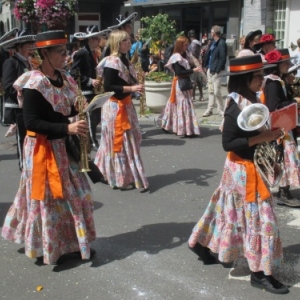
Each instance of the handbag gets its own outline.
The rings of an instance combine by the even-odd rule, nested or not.
[[[80,140],[78,136],[76,135],[68,135],[65,140],[66,148],[67,153],[72,157],[75,162],[80,163]],[[94,163],[93,161],[89,159],[88,161],[88,165],[90,170],[87,174],[93,183],[101,182],[107,184],[108,184],[106,180],[104,179],[103,175],[99,169]]]
[[[190,77],[191,76],[185,76],[181,77],[178,77],[178,81],[179,87],[181,91],[186,91],[192,89],[193,89],[193,85],[191,80]]]

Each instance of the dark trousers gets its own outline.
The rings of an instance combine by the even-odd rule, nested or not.
[[[98,147],[99,145],[99,143],[96,136],[96,130],[98,125],[101,121],[101,108],[98,108],[89,113],[89,122],[90,132],[91,144],[94,146]],[[93,99],[95,95],[85,95],[86,98],[88,103],[90,103],[92,99]]]

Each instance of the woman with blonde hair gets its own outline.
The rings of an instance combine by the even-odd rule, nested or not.
[[[111,33],[108,41],[111,49],[111,55],[103,59],[97,66],[97,73],[104,79],[104,88],[106,92],[111,91],[115,93],[102,107],[102,133],[100,142],[100,146],[95,157],[95,162],[110,186],[124,190],[128,190],[136,188],[143,188],[145,192],[148,187],[148,182],[145,175],[140,153],[141,133],[137,115],[131,99],[131,94],[136,92],[143,93],[144,89],[143,85],[137,83],[136,74],[133,66],[129,61],[126,56],[131,46],[129,34],[124,31],[119,30]]]
[[[201,72],[202,68],[199,66],[191,70],[190,63],[192,60],[187,51],[189,44],[188,38],[181,36],[176,40],[172,56],[170,58],[165,67],[171,70],[175,75],[173,80],[170,98],[169,99],[163,112],[160,117],[161,121],[161,128],[166,132],[171,131],[179,136],[183,136],[192,137],[200,135],[200,131],[193,103],[193,85],[189,76],[195,72]]]

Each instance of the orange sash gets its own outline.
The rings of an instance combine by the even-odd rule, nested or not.
[[[114,135],[114,139],[113,143],[114,145],[113,149],[115,153],[121,152],[123,140],[123,135],[125,130],[129,130],[131,127],[128,117],[126,109],[126,105],[130,104],[131,102],[131,95],[128,96],[122,100],[116,99],[118,98],[112,97],[111,96],[110,101],[114,102],[118,102],[119,108],[116,118],[115,123],[115,128],[114,126],[115,131]]]
[[[47,140],[47,136],[45,135],[34,133],[36,132],[27,131],[28,136],[36,137],[36,144],[34,149],[33,160],[32,180],[32,184],[31,199],[36,200],[44,200],[45,194],[46,181],[47,179],[54,199],[62,199],[63,197],[62,184],[59,171],[56,162],[50,143]]]
[[[269,189],[267,188],[265,183],[260,175],[257,171],[253,162],[252,161],[244,160],[234,153],[233,152],[229,152],[227,156],[228,159],[233,162],[244,165],[246,168],[246,201],[249,202],[255,202],[256,200],[256,193],[258,192],[262,201],[263,201],[271,197],[271,195]]]
[[[178,79],[178,77],[176,76],[174,76],[172,83],[171,91],[170,100],[171,103],[176,103],[176,87]]]

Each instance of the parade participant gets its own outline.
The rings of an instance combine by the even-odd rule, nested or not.
[[[22,170],[23,159],[22,155],[23,151],[23,145],[26,134],[26,131],[23,119],[23,112],[19,105],[17,97],[17,92],[13,86],[14,83],[23,73],[32,69],[30,58],[33,54],[34,50],[32,49],[35,41],[35,35],[33,35],[25,29],[17,32],[15,38],[9,40],[2,44],[3,49],[15,49],[15,54],[4,62],[3,67],[3,85],[5,92],[5,117],[6,123],[13,125],[16,124],[17,153],[18,157],[20,170]]]
[[[170,97],[163,112],[159,118],[161,121],[161,128],[167,132],[171,131],[179,136],[184,136],[193,137],[200,134],[200,131],[193,103],[193,87],[189,76],[195,72],[201,72],[202,67],[198,66],[193,69],[190,68],[190,64],[191,58],[187,51],[189,45],[189,41],[185,36],[181,36],[176,39],[173,53],[165,67],[171,70],[175,76],[173,80]],[[183,85],[180,84],[182,80]]]
[[[119,18],[115,19],[119,22],[117,23],[119,24],[108,27],[108,29],[115,30],[121,30],[126,32],[130,35],[132,32],[132,21],[137,17],[138,13],[136,11],[126,18],[123,17],[125,16],[119,15]],[[101,57],[103,58],[110,55],[111,53],[110,47],[109,43],[108,43],[103,51],[102,55]],[[128,59],[130,56],[129,51],[128,53]]]
[[[144,93],[144,86],[141,84],[136,84],[136,75],[133,67],[127,58],[126,54],[130,48],[130,35],[124,31],[118,30],[111,33],[108,41],[111,47],[111,55],[102,60],[97,67],[98,74],[103,78],[105,91],[111,91],[115,92],[114,96],[109,99],[102,107],[103,112],[102,117],[102,134],[99,149],[95,157],[95,163],[99,168],[104,177],[108,182],[111,187],[123,190],[128,190],[136,188],[143,188],[145,192],[148,187],[148,182],[145,175],[140,153],[141,135],[138,119],[134,106],[131,100],[131,93],[137,92]]]
[[[256,53],[256,49],[254,47],[259,41],[262,34],[262,31],[260,30],[256,30],[248,33],[245,39],[245,41],[244,48],[238,53],[237,57],[241,57],[251,55],[251,51],[253,53]]]
[[[288,72],[288,71],[291,66],[290,57],[288,49],[280,49],[271,51],[265,55],[266,61],[271,64],[275,64],[274,68],[267,70],[265,78],[265,84],[263,87],[265,102],[270,112],[274,111],[296,102],[293,98],[292,94],[288,92],[285,82],[283,78]],[[290,186],[300,188],[300,164],[297,146],[292,132],[286,132],[283,142],[284,150],[284,162],[283,175],[279,185],[279,189],[277,194],[278,204],[293,207],[300,207],[300,201],[293,197],[290,192]]]
[[[4,117],[5,113],[4,100],[4,92],[2,79],[2,75],[3,65],[6,59],[13,55],[13,50],[11,49],[4,49],[1,45],[8,40],[14,38],[15,34],[19,31],[16,27],[3,35],[0,39],[0,121],[2,125],[6,126],[9,125],[5,123]]]
[[[258,53],[262,56],[262,60],[265,61],[265,55],[276,48],[276,42],[278,41],[280,41],[275,39],[274,35],[270,34],[265,34],[261,36],[258,42],[253,47],[257,52]]]
[[[110,30],[99,31],[97,26],[89,26],[86,31],[86,33],[75,33],[74,35],[77,39],[82,40],[83,47],[74,54],[73,58],[73,62],[71,68],[70,73],[73,78],[76,78],[78,70],[80,71],[81,77],[81,83],[82,93],[85,97],[88,103],[96,96],[95,89],[100,85],[100,81],[97,77],[96,71],[96,67],[99,62],[98,52],[96,50],[99,44],[101,36],[107,36]],[[96,135],[96,131],[97,127],[101,120],[101,108],[97,108],[90,113],[90,131],[91,145],[94,151],[98,150],[99,144]]]
[[[210,117],[213,113],[213,108],[216,101],[218,110],[219,115],[223,115],[224,106],[223,101],[221,90],[221,80],[220,76],[225,69],[226,60],[227,54],[227,46],[225,40],[221,36],[221,27],[216,25],[211,28],[211,33],[213,41],[206,56],[205,65],[207,72],[208,85],[209,99],[207,108],[202,117]]]
[[[260,102],[256,94],[260,89],[263,83],[263,70],[272,67],[271,65],[264,66],[259,55],[230,59],[229,66],[230,73],[223,73],[229,75],[228,90],[229,94],[226,109],[224,115],[224,125],[222,135],[222,142],[224,150],[228,152],[220,184],[213,194],[204,214],[194,228],[188,242],[190,249],[197,254],[204,264],[212,264],[217,263],[216,258],[209,252],[218,253],[219,262],[230,263],[243,256],[247,259],[251,274],[250,282],[252,286],[274,293],[281,294],[289,292],[288,288],[275,279],[272,275],[273,267],[280,267],[283,256],[282,248],[272,194],[255,167],[253,162],[255,150],[258,144],[275,140],[281,136],[281,130],[245,131],[238,126],[237,118],[243,108],[250,104]]]
[[[13,203],[6,216],[2,230],[2,235],[5,239],[19,243],[25,243],[25,254],[31,258],[43,257],[43,263],[48,264],[62,263],[66,254],[75,252],[83,259],[89,259],[91,255],[90,242],[96,238],[93,216],[93,204],[90,187],[85,174],[79,171],[79,165],[68,154],[66,150],[66,136],[76,134],[86,138],[88,130],[87,122],[82,120],[69,124],[68,117],[78,114],[74,105],[77,94],[77,83],[63,69],[67,52],[66,46],[67,40],[64,31],[49,31],[37,34],[35,43],[42,61],[38,70],[34,70],[24,73],[14,84],[20,101],[23,105],[23,113],[27,134],[24,144],[24,163],[19,188]]]

